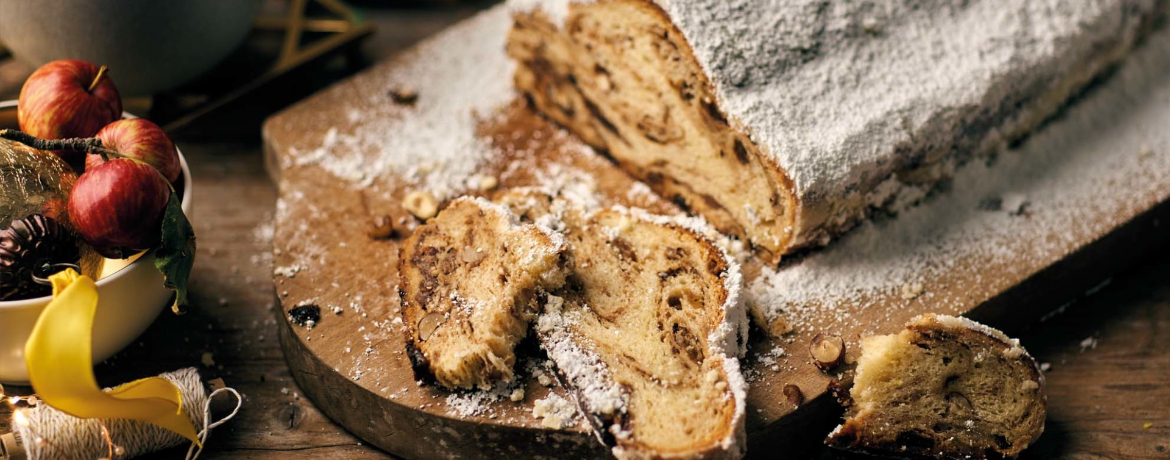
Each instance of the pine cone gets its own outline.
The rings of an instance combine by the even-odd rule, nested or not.
[[[22,219],[12,221],[8,228],[0,230],[0,301],[24,299],[48,295],[52,292],[50,286],[36,283],[33,277],[46,278],[54,272],[53,264],[80,264],[80,251],[77,244],[77,237],[71,230],[52,218],[39,214],[34,214]]]

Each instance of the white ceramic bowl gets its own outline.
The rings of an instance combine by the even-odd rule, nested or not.
[[[95,363],[103,361],[127,346],[143,333],[169,304],[174,293],[163,286],[163,277],[154,266],[154,257],[150,254],[144,254],[125,260],[105,260],[101,277],[97,282],[99,298],[92,341],[92,355]],[[42,297],[15,301],[0,301],[0,383],[13,384],[27,383],[28,378],[23,352],[25,343],[37,319],[52,297]],[[183,179],[181,207],[188,217],[192,217],[192,179],[186,160],[179,152]],[[0,112],[15,111],[16,101],[0,102]]]

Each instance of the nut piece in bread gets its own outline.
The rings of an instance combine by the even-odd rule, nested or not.
[[[564,281],[563,257],[567,246],[560,235],[537,225],[518,223],[507,209],[480,198],[459,198],[425,225],[418,228],[403,244],[399,260],[400,292],[408,352],[417,373],[429,376],[446,388],[490,388],[497,383],[511,381],[516,360],[513,347],[527,334],[528,326],[538,312],[537,291],[561,287]]]
[[[571,390],[598,437],[620,459],[730,459],[742,456],[745,442],[744,425],[745,384],[736,358],[746,337],[747,316],[738,298],[740,279],[737,265],[712,243],[687,228],[633,211],[615,208],[588,212],[542,195],[525,197],[514,195],[502,197],[522,219],[558,222],[571,248],[570,266],[565,287],[550,294],[535,327],[541,346],[556,365],[563,384]]]
[[[853,403],[847,412],[845,422],[830,434],[826,442],[831,446],[881,455],[908,458],[957,458],[970,459],[1013,458],[1039,437],[1043,430],[1046,413],[1043,377],[1034,359],[1015,341],[999,331],[964,318],[927,314],[915,318],[898,334],[866,337],[861,343],[861,353],[850,393]]]

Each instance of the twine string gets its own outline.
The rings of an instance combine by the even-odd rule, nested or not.
[[[183,436],[155,425],[143,422],[121,419],[101,420],[76,418],[42,404],[25,411],[28,423],[14,427],[23,441],[28,460],[71,459],[89,460],[108,457],[111,444],[117,449],[113,458],[132,458],[182,445],[186,440]],[[196,427],[203,427],[198,434],[201,443],[205,446],[212,430],[236,416],[242,405],[242,396],[232,388],[220,388],[208,394],[195,368],[187,368],[160,375],[178,386],[183,402],[183,410]],[[218,420],[212,420],[210,404],[215,397],[222,394],[232,394],[236,399],[236,406],[229,414]],[[202,451],[192,442],[187,454],[187,460],[196,460]],[[109,441],[103,437],[103,429],[108,430]]]
[[[198,435],[202,446],[206,446],[211,430],[225,423],[233,418],[237,414],[243,403],[242,396],[235,389],[228,387],[215,389],[207,398],[207,400],[204,404],[203,417],[203,426]],[[217,395],[229,393],[234,396],[236,400],[236,404],[231,412],[225,416],[214,422],[209,423],[211,419],[211,404]],[[204,448],[193,443],[189,447],[185,460],[197,460]]]

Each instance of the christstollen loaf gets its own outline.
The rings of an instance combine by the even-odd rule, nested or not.
[[[1123,58],[1166,7],[1167,0],[941,0],[937,1],[749,0],[511,0],[515,22],[508,41],[508,53],[518,64],[514,82],[539,110],[611,156],[623,168],[681,206],[702,215],[722,231],[740,236],[768,261],[802,247],[825,243],[876,210],[895,211],[921,198],[962,163],[1019,138],[1055,112],[1082,87]]]

